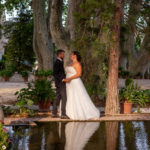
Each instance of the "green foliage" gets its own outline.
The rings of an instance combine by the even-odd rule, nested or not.
[[[2,55],[2,59],[0,61],[0,70],[3,70],[5,67],[6,59],[7,61],[6,55]]]
[[[13,74],[12,70],[9,70],[8,69],[0,71],[0,76],[5,77],[11,77]]]
[[[50,100],[52,101],[55,96],[55,92],[53,88],[52,89],[51,81],[48,81],[44,79],[40,79],[42,80],[36,80],[34,84],[33,93],[34,99],[37,101],[46,100],[44,101]]]
[[[13,20],[8,22],[5,27],[5,29],[4,27],[5,33],[9,40],[5,47],[5,52],[8,59],[8,62],[11,63],[15,64],[16,66],[17,71],[23,69],[27,69],[31,70],[35,60],[35,55],[33,51],[33,23],[32,12],[26,8],[25,9],[24,5],[21,5],[21,7],[19,11],[18,17],[14,18],[13,19]]]
[[[31,83],[28,83],[28,87],[27,88],[23,88],[19,91],[18,91],[14,94],[17,95],[17,101],[15,105],[16,106],[19,108],[10,112],[14,114],[24,114],[26,113],[30,115],[31,116],[33,115],[34,111],[29,109],[28,106],[29,106],[33,105],[34,101],[33,100],[33,93],[31,89],[32,88]],[[18,111],[19,109],[19,113]]]
[[[137,78],[142,78],[142,73],[138,72],[135,76]]]
[[[111,1],[107,1],[101,0],[103,1],[95,0],[86,0],[81,3],[80,7],[81,8],[74,12],[75,22],[76,36],[75,40],[71,42],[73,48],[81,53],[81,56],[83,56],[82,60],[83,70],[83,76],[82,78],[91,96],[92,95],[99,96],[101,91],[105,91],[104,90],[106,86],[106,81],[108,74],[108,59],[109,51],[111,43],[111,34],[112,32],[110,30],[112,26],[112,21],[114,9],[114,5]],[[96,77],[99,76],[99,81],[98,79],[95,83],[95,77]],[[96,84],[96,89],[95,87]]]
[[[20,5],[22,5],[22,3],[25,7],[29,7],[29,2],[30,4],[31,0],[5,0],[7,1],[0,0],[0,1],[4,3],[0,6],[4,9],[6,9],[9,13],[13,13],[12,12],[14,9],[16,10],[19,10],[20,9]]]
[[[29,76],[29,72],[24,70],[19,73],[23,76],[21,77],[28,77]]]
[[[132,78],[127,78],[125,81],[125,86],[127,87],[134,84],[134,82]]]
[[[52,75],[52,70],[36,70],[34,73],[35,76],[40,77],[47,77]]]
[[[9,141],[8,137],[9,139],[8,135],[7,131],[8,133],[7,129],[5,129],[3,125],[0,123],[0,150],[4,150],[4,149],[8,148],[9,144],[9,143],[8,139]]]
[[[33,116],[34,114],[34,110],[29,109],[28,107],[33,105],[33,101],[29,99],[20,99],[20,101],[19,99],[15,105],[15,107],[16,105],[18,109],[17,110],[13,110],[13,114],[16,113],[17,114],[22,114],[20,115],[25,114],[29,114],[29,116]],[[18,112],[19,109],[19,113]]]
[[[30,116],[34,116],[34,113],[35,111],[29,108],[29,107],[33,105],[33,101],[29,99],[18,98],[18,101],[12,106],[15,106],[13,109],[9,106],[3,108],[4,112],[7,117],[8,114],[8,116],[12,115],[27,116],[27,115]]]
[[[15,64],[7,64],[5,60],[4,63],[5,61],[4,69],[0,71],[0,76],[5,77],[11,77],[14,73],[16,69],[16,68]]]
[[[134,83],[132,79],[127,79],[126,82],[126,87],[119,90],[119,97],[120,101],[127,101],[132,103],[135,104],[142,106],[142,107],[145,106],[147,102],[150,102],[150,90],[142,90],[136,85],[134,85]]]
[[[21,89],[21,90],[16,92],[15,95],[18,95],[18,100],[25,100],[26,102],[27,104],[29,100],[32,100],[34,102],[38,102],[42,100],[46,100],[44,101],[50,100],[52,101],[55,96],[55,91],[52,87],[52,82],[50,81],[45,80],[47,79],[40,79],[36,80],[36,81],[32,83],[28,83],[28,87],[26,88]]]
[[[118,73],[120,78],[125,78],[130,77],[130,72],[125,70],[121,67],[119,67],[119,72]]]

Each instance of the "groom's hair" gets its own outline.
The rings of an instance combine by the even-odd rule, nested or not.
[[[60,49],[58,49],[57,52],[57,56],[63,52],[66,52],[64,50]]]

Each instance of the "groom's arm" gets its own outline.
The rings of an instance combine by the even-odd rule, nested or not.
[[[53,72],[54,77],[59,81],[61,82],[64,78],[64,75],[60,72],[61,68],[60,69],[61,65],[60,62],[56,61],[54,65]]]

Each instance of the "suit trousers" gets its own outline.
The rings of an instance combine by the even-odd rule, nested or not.
[[[66,83],[61,83],[58,87],[56,84],[56,96],[53,103],[53,114],[56,115],[57,113],[57,107],[60,103],[61,100],[61,115],[66,115],[66,103],[67,99],[66,94]]]

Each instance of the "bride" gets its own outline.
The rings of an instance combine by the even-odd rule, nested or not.
[[[63,80],[63,82],[66,82],[67,100],[66,109],[66,113],[70,119],[77,120],[84,120],[93,119],[97,119],[100,117],[100,113],[99,111],[94,105],[88,94],[80,77],[81,77],[82,73],[82,67],[80,63],[81,59],[79,52],[75,51],[74,51],[71,56],[70,58],[72,62],[73,63],[69,66],[68,66],[65,68],[66,72],[66,79]]]

